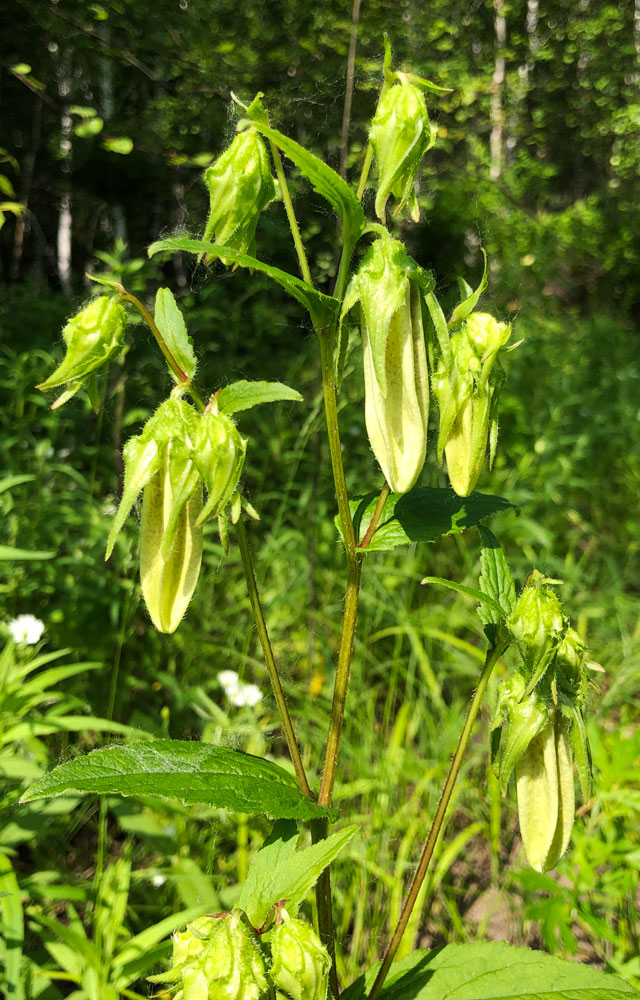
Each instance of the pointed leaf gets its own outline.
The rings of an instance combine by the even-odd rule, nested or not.
[[[5,941],[0,941],[0,954],[3,966],[7,1000],[24,1000],[23,978],[21,972],[22,948],[24,937],[24,918],[18,882],[10,860],[5,854],[0,853],[0,914],[2,918],[2,934]]]
[[[189,380],[194,379],[197,363],[193,348],[193,342],[187,331],[182,313],[178,306],[172,293],[168,288],[160,288],[157,292],[155,301],[154,320],[171,354],[180,368],[187,376]]]
[[[486,251],[482,250],[484,261],[483,275],[478,287],[462,300],[454,310],[448,324],[451,328],[459,323],[469,315],[473,310],[487,286],[487,258]]]
[[[514,948],[502,942],[476,942],[469,944],[451,944],[433,951],[417,950],[392,966],[381,993],[382,1000],[468,1000],[631,1000],[640,996],[633,985],[617,977],[578,963],[567,961],[525,948]],[[342,993],[343,1000],[366,1000],[380,964],[370,969]]]
[[[444,488],[415,487],[405,494],[390,494],[384,506],[378,527],[365,551],[380,551],[387,550],[416,541],[432,541],[439,536],[459,532],[478,523],[484,518],[494,513],[512,508],[512,504],[504,498],[473,492],[467,497],[459,497],[453,490]],[[378,501],[379,493],[370,493],[350,500],[350,506],[357,538],[361,539],[365,533]],[[336,517],[336,524],[340,530],[340,520]]]
[[[148,249],[149,258],[163,251],[183,251],[198,254],[205,254],[218,258],[223,258],[250,269],[260,271],[278,283],[291,295],[307,309],[314,324],[322,328],[331,324],[339,308],[339,301],[316,290],[298,278],[278,268],[270,266],[255,258],[227,247],[206,241],[183,238],[170,238],[153,243]]]
[[[201,743],[175,740],[140,741],[128,746],[112,746],[93,751],[87,755],[61,764],[28,789],[22,801],[80,792],[85,793],[156,796],[178,800],[186,804],[201,803],[214,807],[252,814],[266,814],[275,818],[309,819],[336,815],[336,811],[319,806],[301,793],[293,776],[275,763],[225,747],[216,747]]]
[[[291,851],[290,830],[283,831],[284,836],[279,841],[270,839],[264,859],[256,864],[257,871],[252,877],[249,886],[245,883],[239,904],[246,912],[254,926],[259,926],[265,921],[271,907],[280,900],[287,899],[287,909],[290,914],[297,910],[323,870],[328,866],[358,831],[358,826],[350,826],[300,851]]]
[[[336,172],[323,161],[298,143],[258,119],[252,122],[257,131],[269,139],[299,168],[301,172],[312,184],[315,190],[328,201],[343,220],[344,238],[347,245],[354,243],[360,235],[365,224],[364,213],[360,202],[351,188]]]
[[[421,584],[435,583],[441,585],[470,597],[476,601],[481,605],[488,607],[495,614],[499,614],[501,609],[499,604],[487,594],[480,591],[452,581],[437,577],[428,576],[421,580]]]
[[[482,543],[481,558],[480,586],[483,592],[490,596],[498,606],[497,610],[483,607],[478,609],[478,613],[483,624],[499,625],[502,619],[510,614],[515,604],[516,598],[515,586],[503,551],[494,534],[486,526],[480,525],[479,529]]]
[[[217,400],[219,411],[230,414],[253,407],[260,404],[281,401],[302,401],[303,397],[295,390],[279,382],[255,381],[241,380],[225,387],[218,393]]]

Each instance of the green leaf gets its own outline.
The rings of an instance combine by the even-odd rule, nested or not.
[[[154,320],[172,356],[189,380],[193,379],[197,365],[192,340],[187,331],[182,313],[178,306],[172,293],[168,288],[159,288],[156,295],[154,314]]]
[[[487,943],[477,942],[470,944],[452,944],[432,951],[418,950],[393,965],[383,987],[381,997],[387,1000],[506,1000],[626,1000],[640,996],[633,986],[619,978],[581,964],[566,961],[524,948],[514,948],[502,942]],[[365,1000],[374,980],[379,965],[375,965],[355,981],[342,995],[342,1000]]]
[[[102,131],[104,124],[103,119],[99,117],[92,117],[82,121],[82,123],[76,126],[74,130],[77,137],[84,138],[88,138],[98,134]]]
[[[34,481],[36,477],[34,475],[26,474],[21,474],[17,475],[9,475],[0,480],[0,494],[17,486],[25,483]]]
[[[305,177],[310,181],[317,192],[328,201],[343,220],[344,238],[347,245],[353,245],[360,235],[365,225],[365,217],[361,204],[352,189],[336,172],[323,161],[298,143],[258,119],[251,121],[256,130],[269,139],[297,166]]]
[[[255,381],[240,380],[225,387],[219,392],[217,399],[219,411],[228,415],[260,404],[281,401],[302,401],[303,397],[295,390],[279,382]]]
[[[350,826],[300,851],[296,851],[297,832],[293,824],[278,823],[263,845],[248,873],[237,905],[246,912],[252,924],[258,928],[264,923],[272,906],[280,900],[287,900],[287,910],[292,915],[303,901],[323,870],[328,866],[358,831],[358,826]]]
[[[449,328],[455,326],[468,316],[473,310],[487,286],[487,255],[483,248],[482,250],[484,261],[483,275],[478,287],[459,303],[454,310],[448,324]]]
[[[213,807],[251,814],[265,814],[275,818],[310,819],[327,816],[335,819],[336,811],[319,806],[300,793],[294,777],[275,763],[225,747],[216,747],[201,743],[175,740],[140,741],[128,746],[112,746],[96,750],[83,757],[61,764],[28,789],[21,801],[80,792],[84,793],[157,796],[168,799],[176,799],[186,804],[202,803]]]
[[[20,561],[49,559],[54,557],[56,553],[52,551],[26,550],[4,545],[0,545],[0,561]]]
[[[470,597],[476,601],[481,605],[485,605],[495,614],[501,611],[500,605],[487,594],[478,590],[466,586],[443,578],[428,576],[421,580],[421,584],[435,583],[441,585]]]
[[[227,259],[241,266],[262,272],[278,283],[308,311],[315,326],[324,327],[332,324],[340,305],[337,299],[319,292],[298,278],[278,268],[270,266],[255,258],[222,245],[200,240],[177,237],[154,242],[147,251],[150,258],[159,252],[172,251],[183,251],[198,254],[206,254],[214,257]]]
[[[2,933],[4,941],[0,940],[0,954],[4,971],[4,981],[7,1000],[24,1000],[23,982],[21,971],[22,947],[24,936],[24,920],[19,888],[17,879],[9,858],[0,852],[0,914],[2,918]]]
[[[483,607],[479,608],[478,613],[484,625],[499,625],[502,619],[510,614],[516,602],[516,595],[514,583],[503,551],[495,535],[485,526],[479,525],[482,546],[480,562],[481,568],[479,583],[482,590],[491,597],[498,607],[489,608]]]
[[[432,541],[439,536],[459,532],[480,522],[485,516],[514,507],[509,501],[500,497],[473,492],[467,497],[460,497],[450,488],[415,487],[406,494],[390,494],[384,506],[380,522],[366,551],[384,551],[416,541]],[[370,493],[350,500],[350,507],[357,539],[361,539],[365,533],[376,506],[379,494]],[[336,517],[336,523],[340,531],[340,523]]]

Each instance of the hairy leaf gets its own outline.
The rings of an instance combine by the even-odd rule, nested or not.
[[[302,401],[302,396],[295,390],[279,382],[255,381],[240,380],[225,387],[218,393],[217,399],[219,411],[228,415],[261,404],[282,401]]]

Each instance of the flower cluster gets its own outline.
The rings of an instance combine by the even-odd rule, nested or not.
[[[229,702],[236,707],[253,707],[261,701],[263,696],[257,685],[241,681],[238,674],[232,670],[223,670],[218,675],[218,679]]]

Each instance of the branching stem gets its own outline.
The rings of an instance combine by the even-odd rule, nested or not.
[[[471,732],[494,665],[507,647],[505,642],[500,642],[488,650],[480,679],[472,700],[441,795],[429,833],[398,922],[367,1000],[375,1000],[379,995],[394,958],[412,912],[420,889],[429,867],[458,775]]]
[[[385,482],[365,534],[359,544],[359,549],[366,549],[370,542],[375,532],[381,517],[387,499],[390,493],[390,486]]]
[[[273,142],[269,140],[271,154],[273,159],[286,213],[298,258],[302,279],[313,288],[313,284],[304,247],[302,241],[290,194],[279,151]]]
[[[276,702],[280,715],[289,751],[294,767],[299,786],[304,795],[312,797],[280,680],[271,645],[258,591],[249,545],[242,517],[236,523],[236,532],[250,601],[259,638],[263,652]]]

